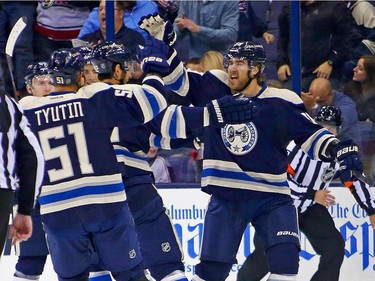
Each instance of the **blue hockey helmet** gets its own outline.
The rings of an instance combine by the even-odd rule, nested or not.
[[[91,63],[92,53],[93,49],[87,46],[81,46],[79,47],[75,47],[72,49],[80,53],[82,57],[83,61],[84,64],[88,64]]]
[[[266,55],[263,47],[261,44],[248,41],[244,41],[240,42],[237,42],[230,47],[227,53],[224,58],[224,67],[229,67],[229,61],[235,58],[248,61],[249,67],[253,67],[256,65],[261,65],[261,72],[263,72],[265,65],[266,59]]]
[[[113,70],[113,64],[120,64],[123,71],[135,72],[136,66],[135,56],[126,48],[122,44],[118,44],[113,42],[105,42],[93,48],[91,62],[93,65],[96,72],[100,74],[112,74]]]
[[[49,73],[51,77],[52,84],[61,85],[68,85],[77,84],[77,74],[82,71],[83,61],[81,54],[77,51],[73,49],[60,49],[53,52],[50,59],[49,64]]]
[[[25,78],[25,83],[31,86],[32,80],[34,77],[44,75],[48,75],[48,63],[46,62],[36,62],[27,66]]]
[[[315,118],[315,121],[320,124],[333,126],[340,127],[342,123],[342,116],[341,111],[339,108],[332,106],[322,106],[318,112]]]

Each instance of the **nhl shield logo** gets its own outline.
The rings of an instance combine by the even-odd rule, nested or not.
[[[245,124],[227,125],[221,130],[222,136],[223,141],[226,147],[232,154],[239,155],[243,155],[249,152],[254,148],[257,141],[258,135],[257,131],[253,123],[251,122]]]
[[[135,249],[131,249],[133,250],[129,251],[129,255],[130,259],[134,259],[136,257],[136,253]]]
[[[171,249],[170,243],[169,242],[165,242],[161,244],[162,251],[165,252],[169,252]]]
[[[324,168],[321,178],[321,180],[325,183],[329,182],[330,181],[334,178],[334,176],[336,173],[336,169],[331,167],[327,167],[329,168]]]

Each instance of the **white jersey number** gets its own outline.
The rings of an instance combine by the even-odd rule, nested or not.
[[[59,159],[61,165],[61,169],[51,169],[47,171],[51,182],[52,182],[71,177],[74,175],[73,169],[68,148],[65,144],[57,147],[51,148],[50,143],[50,139],[63,139],[65,138],[63,126],[60,126],[52,128],[46,129],[39,132],[39,137],[45,160]],[[84,128],[82,122],[71,124],[67,124],[68,134],[74,137],[78,160],[80,164],[80,169],[82,174],[89,174],[93,173],[93,168],[88,156],[88,152],[86,144],[86,140],[84,132]]]

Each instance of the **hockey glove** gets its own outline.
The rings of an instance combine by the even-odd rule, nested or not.
[[[138,60],[141,62],[141,68],[144,73],[147,74],[151,72],[155,72],[161,74],[167,74],[169,71],[169,65],[167,62],[169,52],[169,48],[163,42],[152,37],[150,37],[145,40],[145,46],[138,46],[137,53]]]
[[[255,106],[255,102],[248,99],[237,99],[233,96],[228,96],[223,97],[212,101],[206,105],[210,116],[210,124],[216,127],[221,128],[228,124],[238,124],[250,122],[256,116],[258,108]]]
[[[363,165],[358,153],[358,146],[351,141],[344,141],[340,142],[333,148],[335,153],[336,159],[339,164],[339,170],[341,181],[345,184],[349,182],[353,181],[354,176],[353,172],[357,172],[362,173],[363,171]]]
[[[175,43],[177,36],[173,28],[173,24],[163,18],[158,14],[154,13],[141,18],[140,22],[137,24],[141,27],[140,28],[144,30],[152,36],[162,41],[169,46],[171,46]]]

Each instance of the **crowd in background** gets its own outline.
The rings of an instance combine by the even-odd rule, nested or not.
[[[342,108],[344,121],[342,135],[344,139],[348,134],[359,144],[365,165],[366,176],[374,183],[375,177],[374,139],[375,83],[375,21],[373,1],[300,1],[301,53],[301,96],[312,116],[322,105],[334,105]],[[223,55],[231,44],[238,40],[257,41],[264,45],[267,52],[267,59],[264,77],[265,82],[279,81],[284,88],[292,88],[292,69],[290,19],[290,1],[212,1],[144,0],[142,1],[115,1],[114,10],[114,41],[123,44],[135,55],[136,46],[143,44],[148,35],[145,31],[139,28],[138,23],[143,16],[158,12],[173,23],[177,36],[176,47],[180,57],[190,68],[201,72],[212,71],[216,69],[223,70]],[[80,42],[72,39],[80,39],[92,47],[106,40],[106,14],[103,5],[99,6],[102,1],[49,1],[0,1],[0,25],[7,27],[0,30],[0,87],[13,96],[14,91],[18,98],[28,95],[24,79],[27,65],[33,62],[48,60],[51,53],[58,48],[69,48]],[[183,182],[199,182],[203,152],[184,148],[176,151],[159,150],[158,155],[165,158],[174,171],[174,181]],[[12,86],[5,54],[5,47],[10,29],[21,16],[27,16],[27,25],[16,44],[13,57],[15,90]],[[316,90],[311,83],[316,78],[329,80],[329,85]],[[138,73],[130,79],[136,83],[142,81],[142,73],[138,68]],[[171,99],[179,99],[171,93]]]

